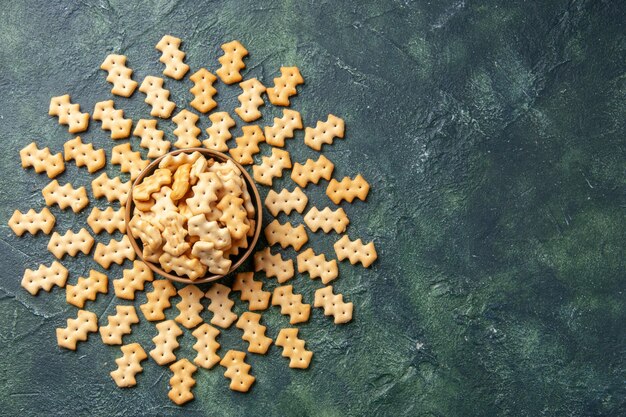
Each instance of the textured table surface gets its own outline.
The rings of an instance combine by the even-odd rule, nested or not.
[[[0,278],[0,415],[151,416],[155,415],[434,416],[506,415],[624,415],[626,411],[626,294],[624,212],[626,205],[626,53],[624,2],[568,1],[532,2],[423,1],[337,2],[241,2],[154,1],[138,2],[97,0],[36,2],[27,0],[3,3],[0,14]],[[138,80],[162,71],[154,45],[167,33],[182,37],[190,67],[216,70],[220,44],[238,38],[250,51],[245,74],[270,85],[280,65],[298,65],[307,82],[293,102],[307,126],[331,112],[346,119],[346,137],[324,150],[336,164],[336,177],[362,173],[373,186],[367,201],[344,206],[351,219],[349,235],[376,241],[380,260],[369,270],[343,263],[335,287],[356,305],[353,322],[337,327],[317,309],[299,331],[315,355],[309,370],[291,370],[276,346],[265,356],[247,354],[257,381],[249,394],[232,393],[220,367],[197,372],[196,400],[181,408],[167,400],[169,371],[147,360],[135,389],[119,390],[108,377],[119,349],[103,345],[95,334],[74,353],[57,348],[54,330],[77,310],[66,303],[62,289],[32,297],[18,285],[24,269],[53,261],[45,236],[16,238],[6,224],[13,210],[44,207],[40,191],[48,178],[19,168],[18,150],[34,140],[58,152],[71,136],[46,113],[50,97],[68,92],[87,111],[111,96],[100,63],[109,52],[124,53]],[[135,120],[149,115],[141,93],[115,101]],[[77,216],[54,208],[60,231],[84,224],[89,209]],[[65,261],[72,281],[97,265],[88,256]],[[59,180],[85,186],[93,178],[70,162]],[[151,349],[154,325],[142,322],[128,339]],[[94,122],[83,138],[109,151],[114,144]],[[263,316],[272,338],[288,321],[273,307]],[[104,320],[118,302],[111,294],[87,306]],[[239,88],[219,86],[220,109],[233,111]],[[316,155],[302,144],[302,132],[286,146],[296,161]],[[308,301],[320,283],[298,275],[293,285]],[[190,81],[169,82],[176,103],[189,101]],[[221,336],[222,349],[246,347],[234,327]],[[313,235],[312,246],[330,256],[333,236]],[[179,356],[193,357],[193,337],[184,335]],[[321,187],[310,187],[312,204],[328,204]],[[277,111],[267,106],[261,124],[269,123]],[[122,274],[119,266],[110,270],[111,280]],[[171,134],[171,122],[160,123]],[[287,177],[277,184],[291,186]],[[237,313],[246,307],[237,301]]]

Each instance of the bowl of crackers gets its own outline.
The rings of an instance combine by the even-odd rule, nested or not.
[[[133,183],[127,200],[125,216],[127,234],[138,256],[156,273],[173,280],[186,283],[205,283],[219,279],[238,268],[251,254],[260,234],[262,222],[262,213],[260,196],[254,181],[241,165],[225,154],[205,148],[190,148],[170,152],[156,159],[141,172]]]

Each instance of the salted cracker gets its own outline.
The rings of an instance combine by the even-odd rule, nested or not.
[[[224,252],[216,248],[213,242],[198,241],[194,243],[191,254],[198,259],[203,265],[207,266],[209,272],[218,275],[226,275],[229,271],[231,267],[232,261],[224,256]]]
[[[157,120],[139,119],[132,134],[140,138],[140,146],[148,150],[147,154],[148,158],[157,158],[167,153],[171,146],[171,142],[162,138],[164,137],[164,131],[157,129]]]
[[[214,243],[216,249],[223,249],[229,247],[231,244],[231,237],[227,228],[222,228],[217,221],[208,221],[203,213],[190,218],[187,223],[188,231],[191,236],[197,236],[202,241]]]
[[[64,287],[66,283],[68,275],[68,271],[59,261],[55,261],[49,266],[42,264],[40,264],[37,270],[27,269],[24,272],[23,277],[20,285],[27,290],[32,295],[37,295],[40,290],[50,292],[53,286]]]
[[[109,82],[113,85],[111,92],[113,94],[124,97],[130,97],[137,87],[138,83],[132,79],[133,70],[126,66],[127,56],[116,54],[109,54],[99,68],[108,72],[106,79]]]
[[[67,328],[57,328],[56,331],[57,342],[59,346],[71,350],[76,350],[78,342],[87,340],[89,333],[97,332],[98,326],[98,318],[95,313],[84,310],[79,310],[75,319],[67,319]]]
[[[81,228],[79,232],[75,233],[71,230],[67,230],[65,234],[61,235],[57,232],[53,232],[47,246],[48,250],[59,259],[63,258],[65,254],[72,256],[76,256],[80,252],[87,255],[91,250],[94,243],[94,239],[85,228]]]
[[[255,281],[253,277],[253,272],[242,272],[237,274],[233,283],[232,286],[233,291],[237,291],[241,292],[240,299],[249,302],[248,310],[255,311],[268,309],[271,293],[263,290],[263,282]]]
[[[211,126],[206,129],[206,133],[208,134],[208,138],[201,143],[207,148],[215,150],[220,152],[224,152],[228,150],[228,146],[226,143],[232,136],[230,129],[235,126],[235,122],[227,112],[217,112],[210,115],[209,119],[211,122]]]
[[[299,329],[295,328],[283,328],[279,333],[274,344],[283,348],[282,356],[290,359],[289,368],[307,369],[313,356],[313,352],[306,350],[304,341],[298,338]]]
[[[185,199],[187,204],[194,215],[201,214],[205,214],[210,212],[212,208],[210,203],[217,201],[218,198],[217,193],[222,187],[222,183],[217,174],[210,172],[199,174],[197,183],[192,187],[193,193],[193,197]]]
[[[326,189],[326,193],[330,200],[337,204],[344,200],[350,203],[356,198],[365,201],[369,191],[370,186],[360,173],[355,178],[345,177],[339,182],[335,179],[331,179]]]
[[[353,309],[353,302],[344,303],[342,294],[334,294],[332,286],[326,286],[315,291],[314,302],[314,306],[323,308],[325,316],[334,316],[334,324],[343,324],[348,322],[352,319]]]
[[[176,295],[177,291],[173,284],[167,279],[162,279],[153,282],[153,290],[146,294],[147,302],[139,306],[145,318],[149,321],[160,321],[165,319],[164,311],[171,306],[170,298]]]
[[[98,243],[94,252],[94,260],[105,269],[108,269],[113,262],[120,265],[126,260],[134,261],[136,254],[127,235],[125,235],[119,240],[111,239],[108,244]]]
[[[326,284],[337,278],[339,272],[337,262],[335,259],[327,261],[324,254],[315,255],[313,249],[309,248],[308,249],[298,254],[297,257],[298,272],[305,272],[309,273],[311,279],[320,278],[323,283]]]
[[[316,160],[308,159],[305,164],[294,163],[291,175],[291,179],[301,187],[306,187],[310,183],[317,184],[321,179],[330,180],[334,169],[334,164],[323,155],[322,155]]]
[[[335,230],[336,233],[343,233],[349,224],[349,220],[345,212],[341,207],[333,211],[328,207],[326,207],[320,211],[316,207],[312,207],[304,216],[304,220],[308,228],[315,232],[321,228],[325,234]]]
[[[121,109],[116,109],[113,100],[108,100],[96,103],[93,114],[93,119],[96,120],[101,121],[102,130],[106,130],[110,131],[111,139],[121,139],[128,138],[130,135],[132,127],[132,119],[124,119],[124,111]]]
[[[106,157],[103,149],[95,149],[91,143],[83,143],[80,136],[77,137],[64,143],[64,161],[75,160],[77,167],[86,166],[89,173],[95,172],[104,167],[106,162]]]
[[[173,201],[177,201],[183,198],[189,189],[191,182],[191,176],[190,174],[192,166],[191,164],[183,164],[177,168],[173,176],[172,191],[170,197]]]
[[[125,211],[123,206],[119,210],[115,210],[109,206],[105,210],[101,210],[97,207],[93,208],[87,219],[87,222],[96,235],[104,231],[110,234],[114,233],[117,230],[122,233],[126,233]]]
[[[253,155],[258,154],[260,150],[259,145],[260,143],[265,141],[263,132],[259,126],[255,125],[251,126],[242,126],[242,135],[236,138],[235,139],[237,146],[228,150],[232,158],[242,165],[248,165],[253,163]]]
[[[255,181],[268,186],[272,186],[273,182],[273,178],[282,177],[282,171],[292,167],[290,156],[288,151],[276,148],[272,148],[272,152],[271,156],[263,156],[261,165],[253,165],[253,176]]]
[[[303,128],[300,112],[289,109],[283,109],[283,115],[281,118],[275,117],[273,126],[266,126],[264,130],[265,140],[269,145],[280,147],[284,147],[285,143],[285,139],[294,138],[295,130]]]
[[[123,270],[122,277],[113,281],[113,285],[115,294],[119,299],[134,300],[135,298],[135,293],[144,289],[145,283],[153,281],[154,276],[151,270],[143,261],[135,260],[132,268]]]
[[[148,248],[152,251],[155,251],[161,248],[162,241],[162,237],[158,221],[145,218],[139,215],[134,215],[128,225],[132,234],[136,239],[140,239],[145,249]]]
[[[66,94],[61,96],[53,97],[50,102],[49,111],[49,116],[57,116],[59,124],[67,125],[69,133],[78,133],[87,130],[89,123],[89,113],[81,113],[79,104],[71,103],[70,96]]]
[[[33,167],[36,173],[40,173],[45,172],[50,179],[54,178],[65,170],[65,166],[62,153],[52,154],[47,146],[41,149],[38,148],[35,142],[32,142],[28,145],[19,151],[21,163],[23,168]]]
[[[176,107],[175,103],[169,100],[170,94],[169,90],[163,88],[164,80],[161,78],[153,76],[146,76],[139,88],[142,93],[146,94],[145,102],[152,107],[150,115],[154,117],[159,117],[165,119],[169,118]]]
[[[79,277],[75,286],[68,284],[66,287],[66,302],[79,308],[83,308],[87,300],[94,301],[97,297],[97,293],[108,294],[108,277],[104,274],[91,269],[88,277]]]
[[[291,245],[297,252],[308,240],[308,235],[303,225],[299,225],[295,228],[289,221],[282,224],[277,220],[275,219],[265,228],[264,233],[267,240],[270,245],[274,245],[278,243],[284,249]]]
[[[177,212],[169,211],[160,217],[160,222],[163,226],[162,236],[164,240],[163,250],[171,255],[175,257],[181,255],[189,249],[189,244],[184,240],[188,233],[184,225],[186,218]]]
[[[332,144],[335,138],[344,138],[345,126],[343,119],[337,117],[331,114],[329,114],[326,121],[318,121],[315,128],[310,127],[306,127],[305,134],[304,143],[311,148],[318,151],[322,149],[323,144]]]
[[[189,91],[195,98],[189,103],[193,108],[202,113],[206,113],[213,109],[217,106],[217,102],[213,98],[217,93],[217,91],[213,85],[217,78],[216,76],[204,68],[202,68],[190,76],[190,80],[195,84]]]
[[[229,350],[220,362],[220,365],[226,368],[224,376],[232,380],[231,381],[229,386],[231,390],[242,392],[247,392],[255,381],[255,377],[250,374],[251,366],[245,362],[245,358],[246,354],[244,352],[233,350]]]
[[[196,151],[192,153],[182,152],[175,155],[169,154],[164,157],[159,164],[159,168],[163,168],[168,169],[174,173],[178,167],[184,164],[193,164],[202,157],[202,153]]]
[[[194,359],[195,364],[206,369],[210,369],[220,362],[220,356],[216,354],[221,345],[216,341],[217,337],[220,333],[220,331],[206,323],[204,323],[193,331],[192,335],[198,340],[193,346],[193,349],[198,353]]]
[[[101,326],[99,330],[103,343],[109,345],[121,345],[123,336],[131,333],[131,325],[139,322],[139,319],[136,313],[135,307],[131,305],[123,306],[119,304],[116,308],[116,314],[108,316],[108,324],[105,326]]]
[[[167,272],[173,271],[178,275],[182,277],[186,277],[193,281],[204,276],[206,272],[206,268],[198,259],[189,257],[184,255],[174,256],[169,253],[165,252],[159,257],[159,262],[162,268]]]
[[[180,346],[177,338],[183,334],[183,332],[179,327],[174,320],[167,320],[157,324],[156,327],[158,334],[151,340],[155,343],[155,348],[149,352],[150,356],[154,359],[157,364],[162,365],[168,364],[176,360],[176,357],[174,351]]]
[[[209,164],[209,162],[202,154],[196,161],[190,164],[191,166],[189,177],[190,185],[194,185],[197,183],[198,177],[201,173],[205,172]],[[213,161],[211,158],[211,164]]]
[[[122,182],[119,177],[108,178],[107,173],[103,173],[93,180],[91,184],[94,197],[99,198],[105,197],[107,201],[112,202],[116,200],[120,202],[121,205],[125,205],[131,185],[130,181]]]
[[[172,192],[171,187],[163,186],[159,192],[153,194],[153,198],[155,201],[151,206],[149,210],[153,214],[156,221],[160,223],[160,219],[168,213],[177,213],[178,211],[177,207],[170,197]]]
[[[242,59],[249,54],[247,50],[239,41],[236,40],[220,45],[225,54],[218,58],[221,66],[216,72],[216,73],[225,84],[233,84],[241,81],[243,78],[240,71],[246,67]]]
[[[210,323],[225,329],[229,327],[237,319],[237,315],[232,310],[234,303],[228,296],[231,290],[229,287],[218,283],[213,283],[210,289],[205,293],[205,297],[209,299],[210,303],[207,308],[207,309],[213,313],[213,317],[211,319]]]
[[[276,277],[278,283],[283,283],[290,279],[294,276],[294,269],[293,260],[290,259],[284,260],[280,254],[281,253],[272,254],[270,248],[268,246],[262,250],[258,251],[254,254],[254,266],[255,272],[264,271],[267,277]]]
[[[264,203],[266,207],[275,218],[281,211],[286,213],[288,215],[295,209],[298,213],[302,213],[308,201],[308,197],[304,193],[299,187],[295,187],[293,191],[288,191],[286,188],[277,193],[273,190],[269,191]]]
[[[183,109],[172,118],[172,120],[177,126],[172,133],[177,137],[177,141],[173,145],[178,149],[198,147],[202,145],[202,144],[198,137],[201,132],[197,125],[199,118],[197,115],[185,109]]]
[[[147,359],[147,355],[139,343],[132,343],[122,346],[121,347],[122,357],[117,358],[115,361],[118,367],[118,368],[110,373],[110,375],[118,387],[123,388],[131,387],[136,385],[136,375],[144,370],[140,363],[146,359]]]
[[[293,285],[286,285],[284,286],[275,287],[272,297],[272,306],[281,306],[281,314],[290,316],[290,324],[295,324],[305,322],[309,320],[311,305],[302,302],[302,295],[293,293]]]
[[[265,86],[256,78],[252,78],[240,83],[239,85],[243,92],[237,97],[241,105],[234,110],[242,120],[249,123],[258,119],[262,116],[259,107],[265,104],[262,95],[266,90]]]
[[[260,314],[251,312],[244,312],[240,317],[236,325],[239,329],[243,330],[242,340],[249,342],[248,351],[249,353],[265,354],[272,343],[272,339],[266,336],[265,334],[267,327],[260,324],[261,316]]]
[[[85,187],[73,188],[71,184],[67,183],[62,186],[59,184],[57,180],[53,180],[41,190],[47,206],[57,205],[63,210],[70,207],[74,213],[80,212],[83,208],[87,206],[89,202]]]
[[[158,193],[163,187],[172,183],[172,174],[170,170],[161,168],[157,168],[151,175],[144,177],[141,183],[134,187],[133,192],[133,199],[136,204],[139,201],[146,201],[151,199],[153,194]]]
[[[8,225],[17,236],[21,236],[26,232],[35,235],[40,231],[47,235],[51,232],[55,224],[56,220],[55,216],[51,213],[47,207],[44,207],[39,213],[30,208],[25,214],[18,210],[15,210],[8,222]]]
[[[347,235],[343,235],[342,238],[335,242],[333,246],[338,259],[341,261],[347,258],[353,265],[360,262],[366,268],[370,266],[377,258],[376,250],[373,242],[370,242],[364,245],[361,239],[351,241]]]
[[[114,164],[120,165],[121,172],[130,173],[131,180],[134,181],[139,175],[144,168],[149,164],[149,160],[143,160],[140,153],[137,151],[132,151],[130,143],[123,143],[125,144],[118,145],[112,148],[111,163]]]
[[[186,54],[180,50],[181,39],[170,35],[166,35],[156,44],[156,49],[162,52],[162,54],[159,61],[166,65],[163,74],[176,80],[180,80],[189,71],[189,66],[183,62]]]
[[[172,402],[178,405],[181,405],[195,398],[191,390],[196,383],[193,375],[198,368],[186,359],[184,358],[172,364],[169,368],[173,373],[173,376],[169,379],[170,391],[168,392],[168,396]]]
[[[230,233],[233,240],[244,238],[249,229],[249,224],[245,224],[244,220],[247,219],[247,213],[243,205],[243,199],[239,197],[234,197],[233,194],[228,194],[219,201],[216,207],[222,212],[222,216],[220,217],[220,221],[225,224]]]
[[[267,93],[271,103],[277,106],[290,106],[290,97],[297,94],[297,85],[303,84],[304,80],[297,67],[280,67],[281,76],[274,79],[274,86],[267,89]]]
[[[180,313],[174,320],[189,329],[194,328],[204,320],[202,318],[199,313],[202,312],[203,308],[201,301],[204,296],[204,292],[195,285],[188,285],[178,291],[178,295],[181,297],[181,301],[175,305]]]

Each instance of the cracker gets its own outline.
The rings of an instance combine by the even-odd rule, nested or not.
[[[297,85],[302,85],[304,81],[297,67],[280,67],[281,76],[274,79],[274,86],[267,89],[268,98],[273,105],[280,106],[289,106],[290,102],[289,97],[297,94]]]
[[[40,231],[47,235],[51,232],[55,224],[56,220],[55,216],[51,213],[47,207],[44,207],[39,213],[30,208],[25,214],[16,209],[8,222],[8,225],[17,236],[21,236],[26,232],[35,235]]]
[[[139,322],[139,319],[136,313],[135,307],[131,305],[126,306],[118,305],[116,308],[116,314],[108,317],[108,324],[105,326],[101,326],[99,330],[103,343],[109,345],[121,345],[123,336],[131,333],[131,325]]]
[[[308,272],[311,279],[320,278],[323,283],[326,284],[337,278],[339,273],[337,261],[333,259],[334,260],[327,261],[324,254],[316,255],[312,249],[308,247],[308,249],[298,254],[297,257],[298,272]]]
[[[235,40],[221,45],[221,48],[225,54],[218,58],[221,65],[221,67],[215,72],[225,84],[233,84],[241,81],[243,78],[240,71],[245,68],[245,64],[242,59],[249,54],[246,49],[240,42]]]
[[[181,199],[187,192],[189,190],[191,178],[190,177],[190,173],[192,166],[191,164],[184,164],[177,168],[177,169],[173,176],[172,193],[170,197],[173,201],[177,201]]]
[[[108,244],[98,243],[94,252],[94,260],[105,269],[108,269],[113,262],[120,265],[126,260],[134,261],[136,254],[127,235],[125,235],[119,240],[111,239]]]
[[[140,364],[143,361],[148,357],[144,350],[138,342],[121,346],[122,357],[116,359],[115,361],[118,366],[118,368],[110,373],[112,378],[118,387],[123,388],[127,388],[136,385],[136,375],[142,372],[143,368]]]
[[[217,193],[222,187],[222,182],[216,174],[212,172],[206,172],[199,175],[197,184],[192,187],[194,196],[185,201],[194,215],[201,214],[205,214],[211,211],[210,203],[217,201],[218,198]]]
[[[113,281],[113,285],[116,296],[121,299],[131,300],[135,300],[135,293],[144,289],[145,283],[153,281],[154,276],[151,270],[143,261],[135,260],[132,268],[123,270],[122,278],[117,279]]]
[[[216,365],[221,360],[217,352],[221,345],[215,340],[220,333],[220,331],[206,323],[196,328],[192,334],[198,341],[192,347],[198,353],[194,359],[195,364],[206,369],[210,369]]]
[[[178,167],[184,164],[193,164],[199,159],[204,156],[199,152],[196,151],[192,153],[182,152],[176,155],[169,154],[164,157],[159,164],[159,168],[169,169],[173,174]]]
[[[170,298],[176,295],[176,289],[168,279],[162,279],[153,282],[153,290],[146,294],[147,302],[139,306],[145,318],[149,321],[160,321],[165,319],[164,311],[171,306]]]
[[[161,248],[162,238],[159,228],[156,221],[153,223],[150,219],[145,219],[138,215],[134,215],[128,225],[133,236],[134,237],[140,239],[144,247],[154,251]]]
[[[160,219],[160,223],[164,226],[164,230],[162,232],[162,236],[165,242],[163,246],[163,250],[175,257],[181,255],[189,249],[189,245],[184,241],[188,233],[184,225],[186,218],[177,212],[170,211],[165,213]]]
[[[65,166],[62,153],[52,154],[48,147],[39,149],[34,141],[19,151],[20,154],[21,164],[23,168],[33,167],[36,173],[46,172],[47,176],[52,179],[54,178],[65,170]]]
[[[164,186],[161,190],[153,195],[154,203],[150,208],[150,212],[154,213],[157,222],[164,216],[168,213],[173,213],[178,212],[177,207],[171,199],[171,188]]]
[[[91,269],[88,277],[79,277],[76,285],[72,285],[68,284],[66,287],[66,302],[79,308],[83,308],[87,300],[94,301],[97,297],[97,293],[108,294],[108,277],[104,274]]]
[[[133,199],[136,204],[139,201],[146,201],[151,199],[152,194],[159,192],[165,185],[170,185],[172,182],[172,174],[170,170],[161,168],[157,168],[151,175],[144,177],[141,183],[134,187],[133,192]]]
[[[224,152],[228,150],[228,145],[225,143],[232,138],[232,135],[230,129],[235,126],[235,122],[227,112],[217,112],[210,115],[209,119],[212,123],[210,127],[205,130],[208,135],[208,139],[204,140],[202,143],[206,148],[215,150],[220,152]]]
[[[217,77],[210,72],[206,68],[202,68],[190,76],[190,80],[195,84],[189,91],[195,98],[189,103],[193,108],[202,113],[207,113],[216,107],[217,103],[212,97],[217,94],[217,90],[212,86],[217,79]]]
[[[345,177],[339,182],[335,179],[331,179],[326,189],[326,193],[330,200],[337,204],[344,200],[350,203],[356,198],[365,201],[369,191],[370,187],[366,180],[359,173],[355,178]]]
[[[248,249],[248,236],[245,236],[240,239],[232,240],[230,248],[224,250],[224,257],[228,258],[239,255],[240,249]]]
[[[242,165],[248,165],[253,163],[253,155],[258,154],[260,150],[259,145],[260,143],[265,141],[263,132],[259,126],[253,125],[255,126],[242,126],[242,136],[235,138],[237,146],[228,150],[232,158]]]
[[[174,320],[167,320],[156,324],[156,326],[158,333],[152,340],[155,344],[155,348],[149,352],[150,356],[154,359],[157,364],[161,365],[165,365],[176,360],[174,352],[180,345],[179,344],[177,338],[183,334],[183,332],[178,326]]]
[[[133,181],[138,177],[142,170],[146,168],[149,163],[149,160],[143,160],[140,153],[137,151],[132,151],[130,143],[123,143],[125,144],[118,145],[112,148],[111,163],[114,164],[120,165],[121,172],[130,173],[131,180]]]
[[[243,198],[235,197],[231,194],[226,194],[216,206],[222,212],[222,216],[220,217],[220,221],[225,224],[231,235],[232,239],[236,240],[244,238],[249,229],[249,225],[245,225],[244,221],[247,217],[247,213],[243,205]]]
[[[37,295],[40,289],[50,293],[52,286],[64,287],[66,283],[68,275],[68,270],[60,263],[58,261],[54,261],[49,267],[41,263],[37,270],[26,269],[21,282],[21,286],[27,290],[32,295]]]
[[[326,234],[333,230],[337,233],[343,233],[349,224],[349,220],[344,210],[341,207],[334,211],[327,207],[320,211],[316,207],[312,207],[303,218],[308,228],[315,232],[321,228]]]
[[[130,135],[132,127],[132,119],[124,119],[124,111],[121,109],[115,109],[113,100],[109,100],[96,103],[93,114],[93,119],[96,120],[101,121],[102,130],[107,130],[111,132],[111,139],[121,139],[128,138]]]
[[[95,172],[104,167],[106,162],[106,158],[104,150],[102,149],[95,150],[92,144],[89,143],[85,144],[82,141],[80,135],[75,138],[64,143],[64,154],[65,162],[74,159],[78,167],[86,166],[89,173]]]
[[[174,373],[169,382],[171,388],[167,395],[174,404],[181,405],[195,398],[191,390],[191,389],[196,383],[193,375],[198,368],[186,359],[184,358],[172,364],[169,368]]]
[[[261,316],[260,314],[249,312],[243,312],[235,326],[243,330],[242,340],[249,342],[248,351],[249,353],[265,354],[272,343],[272,339],[266,336],[265,333],[267,327],[260,324]]]
[[[285,143],[285,139],[293,138],[296,129],[302,129],[303,126],[300,113],[294,110],[288,109],[283,109],[283,115],[281,118],[275,117],[273,126],[266,126],[264,130],[265,140],[269,145],[280,147],[284,147]]]
[[[111,92],[112,94],[124,97],[130,97],[137,87],[138,83],[132,79],[133,70],[126,66],[127,56],[115,54],[109,54],[99,68],[108,72],[106,80],[113,85]]]
[[[345,125],[343,120],[331,114],[329,114],[326,122],[318,121],[315,128],[310,127],[306,127],[305,134],[304,143],[311,148],[318,151],[322,149],[323,144],[332,144],[335,137],[340,138],[344,138]]]
[[[244,207],[247,213],[248,217],[252,222],[255,218],[256,210],[250,194],[248,190],[247,186],[244,186],[242,190],[242,197],[244,201]],[[251,225],[249,232],[250,233],[254,234],[255,228]]]
[[[242,120],[249,123],[258,119],[262,116],[261,112],[259,111],[259,107],[264,105],[264,101],[262,95],[266,90],[265,86],[256,78],[251,78],[239,84],[243,92],[238,97],[238,101],[242,104],[234,110]]]
[[[144,261],[153,263],[158,264],[160,256],[164,253],[162,249],[161,248],[153,249],[150,248],[146,246],[142,250],[142,257]]]
[[[67,319],[67,328],[57,328],[56,331],[57,342],[59,346],[71,350],[76,350],[78,341],[87,341],[89,332],[90,333],[96,332],[98,328],[98,318],[95,313],[83,310],[79,310],[75,319]]]
[[[99,198],[105,197],[107,201],[112,202],[116,200],[120,202],[121,205],[125,205],[131,185],[131,181],[122,182],[119,177],[108,178],[107,173],[103,173],[91,182],[94,197]]]
[[[69,182],[62,186],[61,187],[57,180],[52,180],[47,186],[42,189],[42,194],[47,206],[57,205],[63,210],[70,207],[74,213],[80,212],[83,208],[87,206],[89,202],[85,187],[73,188]]]
[[[251,366],[245,362],[245,358],[246,354],[244,352],[233,350],[229,350],[220,362],[220,365],[226,368],[224,376],[231,379],[230,386],[229,386],[231,390],[241,392],[247,392],[254,382],[256,378],[249,373]]]
[[[301,187],[306,187],[310,183],[317,184],[321,179],[330,180],[334,169],[334,164],[323,155],[322,155],[316,160],[308,159],[304,165],[295,162],[291,174],[291,179]]]
[[[295,228],[289,221],[282,224],[275,219],[267,226],[264,231],[266,239],[270,245],[274,245],[278,243],[284,249],[291,245],[297,252],[308,240],[308,235],[303,225],[299,225]]]
[[[237,319],[237,315],[232,310],[234,303],[228,296],[231,290],[230,288],[218,283],[214,283],[209,290],[205,293],[205,297],[209,299],[211,303],[206,308],[214,314],[210,322],[215,325],[225,329],[229,327]]]
[[[140,146],[149,150],[147,154],[148,158],[157,158],[167,153],[171,146],[171,142],[163,139],[164,135],[163,131],[158,129],[156,120],[139,119],[132,134],[141,139]]]
[[[200,313],[203,309],[201,301],[204,296],[204,292],[194,285],[188,285],[178,291],[178,295],[181,297],[181,301],[175,305],[180,313],[174,320],[189,329],[194,328],[203,321]]]
[[[255,272],[264,271],[267,277],[277,277],[277,282],[282,283],[294,277],[294,271],[293,260],[290,259],[284,260],[280,254],[281,253],[272,254],[269,247],[267,247],[262,250],[258,251],[254,254],[254,264]]]
[[[232,285],[232,290],[241,292],[240,300],[250,302],[248,307],[250,311],[265,310],[269,305],[271,294],[272,293],[262,290],[263,285],[262,282],[255,281],[253,277],[253,272],[242,272],[237,274]]]
[[[308,201],[308,197],[304,193],[299,187],[295,187],[293,191],[289,192],[286,188],[277,193],[273,190],[269,191],[265,200],[265,205],[272,215],[275,217],[282,211],[288,215],[295,209],[298,213],[302,213]]]
[[[308,304],[302,302],[302,295],[293,293],[293,285],[286,285],[275,288],[272,297],[272,306],[281,306],[281,314],[290,316],[290,324],[294,324],[306,322],[309,319],[311,306]]]
[[[191,164],[191,168],[189,176],[190,185],[195,185],[197,182],[201,173],[205,172],[207,168],[209,163],[202,154],[196,161]]]
[[[272,186],[273,182],[273,178],[282,177],[282,171],[292,167],[289,153],[284,150],[276,148],[272,148],[272,152],[271,156],[263,156],[261,165],[253,165],[253,176],[255,181],[265,185]]]
[[[199,118],[197,115],[185,109],[183,109],[172,118],[172,121],[178,126],[173,132],[178,139],[173,145],[177,148],[181,149],[184,148],[200,147],[202,144],[198,137],[201,132],[197,125]]]
[[[347,303],[343,301],[343,296],[339,294],[334,295],[332,286],[326,286],[315,291],[314,302],[314,307],[322,307],[326,316],[334,316],[334,324],[342,324],[351,321],[353,312],[353,303],[349,302]]]
[[[359,262],[366,268],[370,266],[377,258],[377,254],[373,242],[369,242],[368,244],[363,244],[360,238],[352,242],[347,235],[343,235],[343,237],[334,243],[334,249],[337,257],[340,261],[348,258],[351,264],[355,264]]]
[[[117,230],[122,233],[126,233],[125,212],[123,207],[116,211],[110,206],[104,210],[100,210],[98,207],[94,207],[88,217],[87,222],[93,231],[97,234],[101,233],[103,230],[110,234],[114,233]]]
[[[49,111],[49,116],[57,116],[59,124],[67,125],[69,133],[79,133],[87,130],[89,123],[89,113],[81,113],[79,104],[71,103],[69,94],[67,94],[62,96],[53,97],[50,102]]]
[[[169,90],[168,90],[163,87],[164,81],[162,78],[151,76],[146,76],[139,88],[142,93],[146,94],[145,102],[152,107],[150,115],[154,117],[159,117],[165,119],[169,118],[176,107],[175,103],[169,100],[170,94]]]
[[[156,45],[156,49],[162,52],[162,54],[159,61],[166,65],[163,74],[176,80],[180,80],[189,71],[189,66],[183,62],[186,54],[180,50],[181,39],[166,34]]]
[[[314,353],[305,349],[305,342],[297,337],[298,335],[299,329],[295,328],[285,328],[280,330],[275,342],[277,346],[283,347],[282,356],[290,359],[289,368],[307,369]]]
[[[189,234],[192,236],[197,236],[202,241],[214,243],[216,249],[223,249],[229,247],[231,244],[231,237],[228,229],[220,227],[216,221],[207,221],[205,214],[199,214],[190,218],[187,223]]]
[[[217,249],[214,243],[210,242],[199,241],[194,244],[191,252],[193,256],[199,259],[202,264],[206,265],[210,273],[218,275],[226,275],[229,271],[231,267],[232,261],[224,257],[223,251]]]
[[[47,246],[48,250],[59,259],[62,259],[66,253],[67,254],[73,257],[77,255],[79,251],[86,255],[90,252],[94,243],[94,239],[85,228],[81,228],[79,232],[75,233],[71,230],[66,231],[65,235],[61,235],[57,232],[53,232]]]
[[[162,268],[167,272],[173,271],[178,275],[182,277],[187,277],[193,281],[204,276],[206,272],[206,268],[198,259],[187,257],[189,256],[181,255],[175,257],[165,251],[159,258],[159,262]]]

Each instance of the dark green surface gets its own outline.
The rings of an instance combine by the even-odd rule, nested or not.
[[[375,415],[466,416],[475,415],[626,415],[626,314],[624,252],[626,70],[625,6],[623,2],[373,2],[309,3],[143,2],[143,6],[129,6],[126,1],[3,2],[0,11],[0,136],[2,142],[0,204],[0,415],[90,415],[94,416],[209,415],[307,415],[342,416]],[[138,80],[162,70],[154,44],[167,32],[183,38],[190,66],[216,70],[220,43],[239,38],[251,53],[245,73],[269,85],[280,65],[298,65],[307,82],[293,102],[308,126],[331,112],[347,120],[346,138],[325,149],[339,177],[362,172],[373,186],[367,202],[344,207],[352,220],[349,235],[375,240],[380,258],[370,271],[343,263],[335,288],[356,304],[354,322],[337,328],[316,309],[300,333],[316,356],[309,371],[290,370],[276,346],[265,356],[247,355],[258,381],[247,396],[229,391],[220,367],[197,372],[196,400],[180,409],[167,400],[169,371],[148,360],[136,388],[120,391],[109,378],[118,349],[103,345],[95,334],[74,353],[57,348],[53,330],[75,313],[58,288],[33,298],[18,285],[24,268],[51,262],[46,236],[16,238],[5,224],[14,209],[40,209],[46,177],[19,169],[18,150],[34,139],[57,152],[71,135],[46,114],[50,97],[68,92],[87,111],[111,95],[99,63],[112,51],[126,54]],[[141,93],[130,99],[115,98],[134,120],[149,115]],[[88,256],[64,261],[70,270],[70,283],[96,265]],[[88,211],[78,216],[54,208],[60,231],[83,224]],[[126,341],[140,341],[148,351],[156,329],[144,321]],[[104,319],[119,301],[109,294],[86,306]],[[110,151],[113,142],[94,122],[84,139]],[[92,178],[71,163],[59,180],[85,186]],[[189,80],[166,83],[178,105],[189,100]],[[271,338],[288,322],[273,307],[264,316]],[[316,154],[302,145],[302,131],[288,145],[294,160],[301,161]],[[293,285],[309,302],[320,283],[298,275]],[[238,88],[219,86],[220,109],[234,109]],[[223,348],[244,348],[238,329],[230,329],[220,339]],[[311,240],[316,250],[331,254],[332,237],[316,234]],[[186,332],[179,356],[193,357],[193,338]],[[322,188],[310,187],[314,205],[328,204]],[[261,125],[277,113],[267,105]],[[122,269],[114,266],[109,277],[119,277]],[[171,133],[170,121],[159,124]]]

